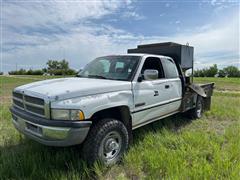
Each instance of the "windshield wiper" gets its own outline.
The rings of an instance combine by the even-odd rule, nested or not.
[[[126,81],[124,79],[118,78],[107,78],[110,80],[115,80]]]
[[[108,79],[106,77],[99,75],[88,75],[88,77],[92,78],[90,77],[102,79]]]

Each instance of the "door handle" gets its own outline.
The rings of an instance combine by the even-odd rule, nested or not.
[[[158,96],[159,94],[159,92],[158,91],[154,91],[154,96]]]
[[[166,89],[170,88],[170,85],[165,85],[165,89]]]

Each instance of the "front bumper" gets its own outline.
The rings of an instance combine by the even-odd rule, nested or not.
[[[12,120],[14,125],[17,130],[25,135],[30,138],[40,143],[50,146],[69,146],[73,145],[80,144],[83,142],[87,135],[90,128],[92,122],[90,121],[74,121],[52,120],[41,118],[38,117],[30,114],[19,109],[11,107],[10,110],[12,114]]]

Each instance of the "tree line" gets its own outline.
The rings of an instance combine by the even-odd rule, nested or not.
[[[14,71],[10,71],[9,74],[12,75],[45,75],[43,74],[50,75],[75,75],[78,73],[75,70],[70,68],[67,60],[64,59],[59,61],[57,60],[50,60],[46,63],[47,67],[48,68],[39,69],[35,70],[29,69],[30,70],[21,69]],[[215,63],[214,65],[207,68],[202,69],[194,71],[194,77],[240,77],[240,71],[238,67],[234,66],[229,66],[222,69],[218,69],[217,65]],[[0,72],[0,76],[1,75],[4,73]]]
[[[234,66],[228,66],[222,69],[218,69],[216,64],[213,64],[215,65],[208,67],[210,68],[199,69],[201,70],[195,70],[194,73],[194,77],[240,77],[240,71],[238,67]]]
[[[50,60],[46,63],[47,67],[48,68],[38,69],[34,70],[30,69],[29,70],[21,69],[14,71],[9,71],[8,73],[11,75],[75,75],[78,73],[75,70],[70,68],[69,65],[68,61],[67,61],[64,59],[59,61],[57,60]]]

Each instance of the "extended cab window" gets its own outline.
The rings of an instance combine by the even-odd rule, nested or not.
[[[175,64],[172,60],[168,59],[162,59],[163,69],[164,67],[165,77],[168,78],[175,78],[179,77],[179,76],[176,65]]]
[[[147,57],[145,61],[141,71],[141,74],[143,74],[146,69],[157,70],[158,72],[158,78],[161,79],[159,78],[164,78],[164,74],[161,62],[159,58],[153,57]]]

